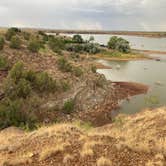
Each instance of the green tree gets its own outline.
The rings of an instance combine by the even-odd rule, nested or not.
[[[84,42],[82,36],[77,34],[78,35],[74,35],[72,39],[74,43],[83,43]]]
[[[108,43],[108,48],[109,48],[120,51],[121,52],[125,53],[129,53],[130,51],[130,46],[128,41],[120,37],[114,36],[112,37],[111,37]]]

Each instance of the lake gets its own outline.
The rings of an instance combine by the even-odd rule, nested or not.
[[[166,78],[165,74],[166,68],[166,55],[156,54],[152,54],[148,56],[156,57],[161,59],[161,61],[152,60],[126,61],[110,61],[100,60],[98,61],[113,68],[111,69],[102,69],[98,70],[98,73],[104,74],[107,79],[109,80],[116,81],[120,81],[135,82],[142,83],[150,86],[148,93],[146,94],[134,96],[130,101],[123,101],[121,108],[118,112],[123,113],[129,114],[133,114],[144,109],[145,108],[152,107],[152,108],[156,107],[165,106],[166,102]],[[166,38],[150,38],[144,37],[126,36],[122,36],[130,42],[131,48],[136,49],[145,50],[166,51]],[[95,38],[95,42],[106,45],[111,35],[93,35]],[[92,35],[83,35],[81,36],[85,39],[90,39],[88,38]],[[118,71],[116,68],[117,65],[120,65],[120,69]]]

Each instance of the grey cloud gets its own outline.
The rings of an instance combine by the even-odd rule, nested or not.
[[[165,20],[166,10],[166,1],[164,0],[106,0],[56,0],[0,0],[0,20],[1,18],[0,26],[13,26],[36,27],[52,28],[79,29],[92,29],[127,30],[166,30],[166,24]]]

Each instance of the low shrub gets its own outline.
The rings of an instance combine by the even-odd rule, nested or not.
[[[10,44],[10,48],[19,49],[21,48],[21,41],[19,37],[15,36],[14,35],[11,39]]]
[[[3,50],[5,42],[4,38],[0,36],[0,50]]]
[[[56,88],[57,88],[56,81],[52,79],[53,78],[49,76],[46,72],[41,72],[43,73],[38,73],[36,76],[35,82],[34,83],[35,89],[36,89],[41,92],[55,92]]]
[[[17,85],[16,89],[16,93],[17,97],[21,98],[25,98],[29,96],[31,93],[31,89],[32,91],[30,82],[28,82],[28,81],[24,79],[20,79]]]
[[[14,126],[18,127],[27,126],[28,129],[32,129],[36,128],[35,123],[35,118],[32,114],[28,112],[22,111],[23,101],[21,100],[14,100],[6,99],[6,100],[0,103],[0,129],[2,129],[6,128],[10,126]]]
[[[91,67],[91,71],[94,73],[96,73],[97,69],[96,66],[92,65]]]
[[[25,40],[28,40],[26,41],[30,40],[30,38],[31,34],[28,32],[22,32],[22,34]]]
[[[79,67],[73,67],[73,72],[76,77],[80,77],[83,73],[82,69]]]
[[[31,40],[28,45],[28,48],[30,51],[35,53],[39,51],[41,44],[38,40]]]
[[[9,65],[8,61],[5,57],[1,56],[0,57],[0,70],[4,69],[8,69]]]
[[[70,89],[70,85],[68,81],[61,80],[60,82],[60,86],[63,91],[66,91]]]
[[[99,46],[93,43],[85,43],[83,44],[67,44],[66,46],[66,50],[69,51],[73,52],[80,53],[86,52],[90,54],[95,54],[100,52]]]
[[[12,68],[9,72],[8,78],[9,76],[12,80],[13,78],[14,83],[15,83],[19,82],[17,81],[24,77],[24,71],[23,73],[24,69],[24,66],[22,62],[18,62],[14,64]]]
[[[63,57],[59,59],[58,62],[58,66],[61,71],[66,72],[71,72],[72,70],[72,65],[67,61],[68,60]]]
[[[61,52],[60,51],[65,49],[65,42],[62,38],[58,37],[51,37],[53,38],[49,38],[48,46],[49,44],[49,46],[52,50],[53,51],[57,53]]]
[[[14,28],[9,28],[6,33],[5,35],[6,39],[6,40],[10,41],[12,37],[16,35],[16,34],[21,32],[21,30],[17,28],[13,27]]]
[[[74,110],[74,106],[75,104],[73,99],[71,99],[65,102],[63,107],[63,111],[65,114],[69,114],[73,112]]]

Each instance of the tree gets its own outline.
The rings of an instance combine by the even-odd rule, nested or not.
[[[79,34],[75,35],[74,35],[72,40],[73,40],[74,43],[83,43],[84,42],[81,36],[82,35],[77,35]]]
[[[93,42],[95,40],[94,36],[90,36],[89,41],[89,42]]]
[[[130,51],[130,46],[128,41],[120,37],[114,36],[112,37],[111,37],[108,43],[108,48],[109,48],[120,51],[121,52],[125,53],[129,53]]]

